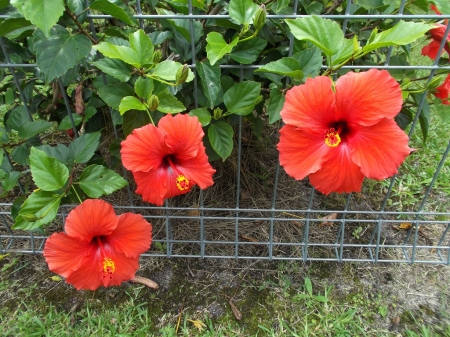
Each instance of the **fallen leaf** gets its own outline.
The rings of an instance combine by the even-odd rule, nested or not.
[[[7,254],[1,255],[0,256],[0,261],[10,255],[10,253]]]
[[[233,301],[230,298],[229,303],[233,314],[237,320],[241,320],[242,318],[242,314],[238,308],[236,306]]]
[[[62,277],[58,276],[54,275],[56,276],[52,276],[49,278],[53,281],[58,282],[62,281]]]
[[[192,323],[199,331],[202,331],[206,326],[202,321],[198,320],[192,320],[188,319],[188,321]]]
[[[333,222],[326,221],[329,220],[333,220],[337,218],[337,213],[331,213],[324,217],[320,218],[321,221],[322,219],[322,224],[321,222],[320,226],[330,225],[333,225]]]
[[[134,278],[129,281],[133,281],[131,282],[142,284],[150,288],[154,289],[158,289],[159,287],[157,283],[147,278],[138,276],[135,276]]]
[[[399,229],[408,230],[412,227],[412,224],[410,223],[402,223],[399,225]]]
[[[395,325],[399,325],[400,321],[400,317],[398,316],[393,319],[393,324]]]

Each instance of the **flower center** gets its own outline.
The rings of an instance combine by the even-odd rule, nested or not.
[[[329,146],[330,147],[337,147],[341,142],[341,138],[337,131],[333,128],[332,128],[325,130],[325,136],[324,138],[325,144]]]
[[[176,179],[176,184],[178,188],[181,191],[186,190],[190,187],[189,186],[190,181],[183,175],[179,175]]]
[[[109,257],[105,257],[103,263],[103,274],[104,272],[103,278],[106,278],[108,275],[110,279],[112,279],[112,275],[115,271],[115,265],[114,261],[110,258]]]

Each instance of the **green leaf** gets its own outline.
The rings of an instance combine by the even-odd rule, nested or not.
[[[17,131],[18,131],[19,138],[20,137],[26,139],[30,138],[48,129],[53,126],[53,123],[42,120],[37,120],[33,122],[27,122],[23,123]]]
[[[176,75],[179,69],[184,66],[181,63],[170,60],[165,60],[165,61],[158,63],[158,64],[151,75],[154,77],[160,78],[167,81],[175,81],[176,79]],[[185,82],[189,82],[193,80],[194,76],[192,70],[188,69],[188,76]]]
[[[259,99],[260,99],[261,83],[250,81],[246,81],[237,83],[224,93],[224,103],[229,113],[240,115],[246,115],[252,112]]]
[[[220,81],[221,71],[219,65],[215,66],[211,66],[208,60],[203,62],[197,61],[196,64],[196,68],[200,77],[203,90],[203,92],[207,98],[209,102],[209,108],[212,109],[220,91],[221,85]]]
[[[72,124],[69,116],[67,116],[63,118],[59,125],[58,130],[63,130],[72,129]],[[75,124],[75,126],[79,125],[82,122],[83,118],[82,116],[76,113],[73,113],[71,114]]]
[[[30,168],[33,179],[37,186],[39,188],[46,191],[55,191],[62,188],[67,182],[69,175],[69,171],[67,167],[57,159],[48,156],[45,152],[34,147],[32,147],[30,153]]]
[[[38,30],[34,32],[35,40],[34,47],[37,53],[37,65],[44,74],[46,83],[50,83],[54,79],[63,75],[70,69],[76,65],[78,61],[88,56],[91,50],[91,41],[85,36],[81,34],[72,35],[68,30],[58,25],[56,25],[51,29],[49,38],[43,35],[42,31]]]
[[[51,222],[56,216],[61,201],[62,195],[56,195],[52,192],[38,190],[40,191],[33,192],[25,201],[21,207],[12,229],[30,230],[38,228]],[[27,221],[24,217],[30,218],[30,215],[36,217],[37,221]]]
[[[150,123],[150,120],[148,114],[144,112],[136,110],[130,110],[123,115],[123,127],[124,135],[126,136],[130,134],[135,129],[141,127]]]
[[[159,100],[159,104],[157,110],[162,112],[165,113],[171,113],[169,114],[181,112],[186,110],[185,106],[174,96],[167,91],[164,91],[159,93],[158,92],[157,96]]]
[[[319,48],[315,47],[306,49],[292,56],[298,60],[304,76],[303,79],[310,77],[314,77],[319,75],[323,61],[321,53]]]
[[[229,14],[232,20],[238,23],[243,25],[252,23],[252,19],[259,7],[259,6],[254,3],[250,0],[230,0],[228,8]]]
[[[268,63],[264,65],[255,71],[255,73],[260,72],[267,72],[291,77],[295,79],[301,80],[304,76],[301,70],[300,63],[295,58],[291,57],[284,57],[282,59]]]
[[[98,90],[98,94],[103,101],[109,106],[113,108],[118,110],[121,102],[124,97],[129,96],[134,96],[134,91],[132,87],[126,83],[116,83],[100,87]]]
[[[207,109],[203,108],[196,108],[198,109],[194,109],[189,112],[189,115],[194,116],[196,116],[203,127],[208,125],[210,122],[212,118],[211,114],[210,113]]]
[[[94,65],[105,73],[123,82],[127,81],[131,78],[132,68],[127,64],[121,60],[108,58],[104,58],[100,60],[93,62]]]
[[[313,296],[312,288],[312,284],[310,279],[306,277],[304,280],[305,282],[305,287],[309,295],[309,296]]]
[[[153,80],[149,78],[139,77],[136,81],[134,87],[134,89],[136,93],[139,97],[144,99],[146,100],[151,97],[152,93],[153,93],[154,85]]]
[[[137,98],[133,96],[127,96],[122,99],[122,100],[119,106],[119,111],[121,115],[127,111],[135,109],[135,110],[139,110],[146,111],[147,109],[146,105],[143,103]]]
[[[16,171],[11,171],[11,172],[7,174],[3,177],[3,182],[2,180],[1,186],[4,192],[10,191],[10,190],[16,186],[17,182],[23,173]]]
[[[49,145],[42,145],[35,147],[38,149],[43,151],[50,157],[56,158],[58,160],[63,163],[70,165],[74,162],[70,160],[70,153],[68,147],[62,144],[58,144],[54,147],[53,147]]]
[[[139,69],[142,65],[140,62],[140,58],[137,54],[131,47],[125,46],[121,46],[117,45],[107,42],[103,42],[93,47],[93,48],[101,52],[104,56],[109,58],[118,59]]]
[[[140,64],[144,65],[153,63],[153,59],[154,47],[151,40],[145,33],[141,28],[135,32],[129,35],[130,47],[133,49],[137,56]]]
[[[227,123],[220,121],[210,125],[208,129],[208,138],[212,147],[217,154],[224,160],[229,157],[232,151],[233,147],[233,135],[234,133],[232,127]]]
[[[380,33],[376,34],[372,41],[362,48],[364,52],[369,52],[376,49],[383,47],[395,45],[404,45],[409,44],[424,36],[427,31],[435,27],[435,26],[431,24],[417,23],[411,22],[399,21],[395,26],[391,28]]]
[[[431,3],[434,3],[441,13],[446,15],[450,14],[450,2],[447,0],[430,0]]]
[[[84,122],[90,121],[89,120],[90,118],[94,116],[97,112],[96,108],[95,108],[92,106],[87,106],[84,112]]]
[[[23,18],[9,18],[0,23],[0,37],[2,37],[17,29],[23,28],[31,25],[31,23],[27,20]]]
[[[446,105],[442,104],[441,100],[437,98],[435,98],[434,101],[434,108],[442,123],[447,125],[450,124],[450,105]]]
[[[97,10],[105,14],[111,15],[117,19],[118,19],[131,26],[133,26],[134,25],[136,21],[132,18],[128,16],[126,12],[120,7],[114,4],[107,0],[94,0],[90,5],[90,9]]]
[[[122,188],[127,185],[127,181],[118,174],[111,170],[101,165],[90,165],[83,171],[80,177],[79,183],[80,187],[89,197],[94,198],[98,198],[103,195],[107,195],[112,193]]]
[[[63,0],[11,0],[10,3],[29,21],[41,29],[47,38],[50,36],[50,29],[57,23],[59,19],[62,15],[64,11],[64,5]]]
[[[234,60],[242,64],[250,64],[256,61],[261,52],[263,51],[267,44],[267,42],[259,37],[254,38],[237,44],[230,53],[230,57]]]
[[[85,163],[91,159],[99,145],[101,136],[100,132],[95,132],[93,133],[83,134],[78,138],[70,143],[69,147],[70,155],[73,159],[75,163]]]
[[[217,32],[209,32],[206,39],[207,43],[206,49],[207,55],[211,65],[214,65],[218,61],[226,54],[230,53],[237,44],[239,40],[239,37],[235,37],[231,43],[227,44],[221,34]]]
[[[324,52],[330,61],[332,55],[336,54],[344,46],[345,42],[344,34],[339,24],[334,21],[316,16],[312,16],[295,19],[285,19],[294,37],[299,40],[305,40],[314,44]]]
[[[271,124],[281,119],[280,113],[284,105],[285,100],[285,96],[283,95],[279,89],[273,89],[270,93],[270,97],[268,106],[269,122]]]

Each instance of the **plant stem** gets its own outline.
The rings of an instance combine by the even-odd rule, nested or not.
[[[66,7],[65,6],[65,11],[74,22],[77,26],[82,34],[89,38],[89,39],[93,44],[97,44],[99,42],[93,38],[88,32],[86,32],[80,23],[75,15]]]

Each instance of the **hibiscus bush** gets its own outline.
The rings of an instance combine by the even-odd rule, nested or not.
[[[187,193],[195,186],[204,189],[214,184],[214,161],[229,159],[235,145],[236,124],[242,121],[250,126],[255,138],[260,138],[267,127],[280,127],[279,153],[281,166],[295,179],[309,178],[310,183],[322,193],[359,191],[364,177],[381,180],[394,175],[409,152],[407,128],[417,122],[425,142],[431,113],[437,113],[443,122],[448,122],[450,82],[449,68],[450,38],[447,20],[450,7],[448,0],[394,1],[384,0],[331,1],[321,0],[288,1],[220,0],[122,1],[118,0],[2,0],[0,4],[0,31],[3,121],[0,131],[2,196],[14,199],[13,216],[15,229],[37,231],[54,219],[61,204],[80,204],[87,199],[97,199],[127,186],[121,167],[131,172],[138,187],[136,191],[147,202],[161,206],[167,198]],[[410,64],[410,54],[416,48],[430,60],[430,76]],[[69,233],[60,239],[81,247]],[[115,233],[111,227],[103,236]]]

